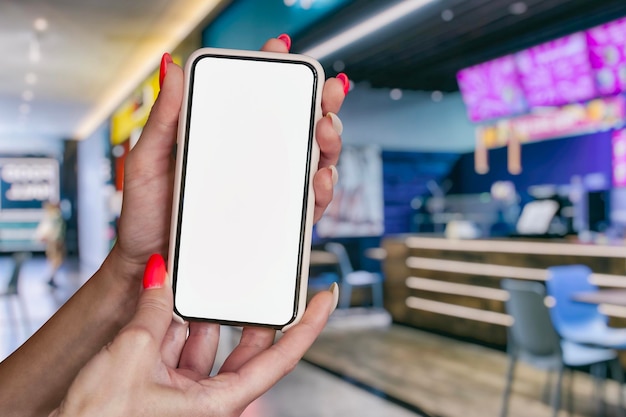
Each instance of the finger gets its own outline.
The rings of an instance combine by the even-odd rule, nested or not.
[[[327,115],[318,121],[316,129],[316,139],[320,149],[320,160],[318,166],[320,169],[328,166],[337,164],[341,150],[342,145],[341,136],[340,136],[343,129],[342,123],[338,116],[333,113],[327,113]]]
[[[346,96],[346,85],[342,79],[336,78],[329,78],[324,85],[322,97],[322,110],[324,115],[330,112],[338,114]],[[345,80],[347,80],[346,76]]]
[[[288,53],[289,49],[287,43],[283,40],[276,38],[272,38],[266,41],[261,50],[267,52],[271,52]]]
[[[314,222],[317,222],[322,216],[327,207],[330,203],[332,201],[334,184],[333,175],[333,168],[327,167],[319,170],[314,177],[313,184],[315,196]]]
[[[181,369],[185,369],[193,373],[188,377],[194,377],[198,379],[207,377],[213,367],[218,347],[220,332],[220,328],[219,324],[202,322],[192,322],[189,326],[189,335],[182,351],[178,366]]]
[[[143,330],[152,338],[152,342],[156,343],[160,347],[172,320],[173,306],[173,300],[172,289],[167,283],[167,274],[164,260],[161,255],[156,254],[151,256],[146,265],[143,280],[144,290],[139,299],[136,314],[125,329]]]
[[[239,400],[243,403],[251,402],[269,389],[280,379],[294,369],[297,364],[321,332],[337,303],[338,291],[337,284],[331,286],[332,291],[324,291],[319,293],[311,300],[301,321],[282,336],[273,346],[257,355],[242,366],[238,371],[241,388],[238,392],[241,396]]]
[[[161,355],[165,365],[171,368],[177,368],[179,363],[179,359],[187,338],[187,334],[189,329],[189,323],[183,321],[182,323],[172,320],[172,321],[165,335],[161,348]]]
[[[241,338],[239,343],[228,357],[220,369],[219,373],[228,372],[235,372],[244,364],[257,355],[270,347],[274,343],[275,335],[275,330],[269,328],[253,327],[244,327]]]
[[[176,141],[178,126],[178,119],[183,96],[183,71],[178,65],[171,63],[166,66],[167,70],[162,87],[138,142],[128,156],[134,163],[141,162],[142,166],[138,169],[151,170],[170,162],[173,147]],[[134,155],[140,153],[143,157],[135,159]]]

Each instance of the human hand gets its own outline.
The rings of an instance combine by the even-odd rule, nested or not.
[[[183,96],[183,70],[165,58],[161,68],[163,82],[161,91],[139,141],[127,157],[125,166],[124,195],[117,242],[112,253],[115,259],[123,261],[117,266],[115,276],[131,280],[140,275],[147,258],[153,253],[167,254],[168,250],[174,171],[173,149],[176,142],[178,118]],[[343,73],[336,78],[329,78],[324,85],[322,100],[323,117],[316,125],[316,139],[321,150],[319,166],[313,181],[315,197],[314,221],[318,221],[331,200],[337,176],[335,167],[341,148],[341,123],[337,116],[347,91],[348,79]],[[278,38],[268,40],[261,50],[287,53],[291,42],[288,36],[282,35]]]
[[[247,406],[293,369],[321,331],[337,303],[338,291],[335,283],[329,291],[322,291],[311,300],[301,321],[275,343],[251,350],[244,340],[236,347],[215,376],[209,377],[217,349],[219,333],[204,335],[209,337],[187,337],[187,324],[172,322],[172,291],[167,282],[164,259],[159,255],[153,255],[147,264],[144,275],[144,291],[140,297],[135,316],[119,333],[116,338],[89,362],[79,373],[59,407],[49,417],[76,417],[97,415],[102,417],[133,416],[163,417],[168,416],[189,416],[232,417],[239,416]]]

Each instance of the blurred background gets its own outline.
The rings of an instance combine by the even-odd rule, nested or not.
[[[350,79],[350,89],[340,114],[345,129],[335,199],[315,228],[310,273],[310,294],[338,281],[343,297],[326,330],[294,372],[246,411],[245,416],[475,416],[623,415],[622,391],[626,319],[626,5],[623,0],[135,0],[57,0],[3,0],[0,4],[0,291],[0,358],[5,358],[35,331],[97,270],[114,243],[123,193],[124,159],[139,137],[158,92],[158,68],[162,54],[168,51],[181,66],[192,51],[204,46],[256,50],[268,39],[287,32],[292,40],[291,51],[318,58],[329,77],[344,71]],[[238,338],[237,329],[224,329],[224,350]]]

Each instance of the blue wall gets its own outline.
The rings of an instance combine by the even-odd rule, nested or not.
[[[483,176],[474,172],[474,158],[473,153],[463,154],[449,176],[453,184],[450,193],[459,194],[471,194],[485,192],[489,192],[493,182],[508,180],[513,181],[522,197],[528,188],[533,185],[552,184],[562,185],[569,184],[572,177],[576,175],[583,176],[590,174],[603,174],[610,187],[612,177],[611,132],[598,133],[561,139],[524,144],[522,148],[522,162],[523,172],[519,175],[510,175],[507,170],[507,148],[500,148],[489,151],[489,172]]]

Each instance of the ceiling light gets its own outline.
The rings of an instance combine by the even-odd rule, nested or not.
[[[344,70],[345,68],[345,64],[343,61],[339,60],[338,60],[333,63],[333,68],[336,72],[340,72]]]
[[[437,102],[438,102],[442,101],[443,97],[443,93],[440,91],[436,90],[431,93],[431,97],[432,101]]]
[[[390,98],[395,101],[399,100],[402,98],[403,94],[402,90],[397,88],[393,88],[395,89],[391,89],[390,94]]]
[[[454,18],[454,13],[452,10],[448,9],[442,11],[441,16],[442,20],[449,22],[453,20]]]
[[[37,76],[36,74],[31,72],[32,73],[27,73],[25,76],[25,82],[29,85],[33,85],[37,83]]]
[[[313,3],[313,0],[301,0],[300,3],[302,8],[306,10],[310,9]]]
[[[48,21],[44,18],[37,18],[34,22],[33,27],[34,25],[35,30],[39,32],[43,32],[47,30],[48,28]]]
[[[526,3],[519,1],[521,2],[516,2],[510,5],[509,8],[509,12],[514,15],[518,15],[525,14],[528,9],[528,5],[527,7]]]
[[[294,6],[296,4],[296,0],[284,0],[284,4],[288,7]]]
[[[34,94],[31,90],[27,90],[22,93],[22,99],[25,101],[30,101],[34,98]]]
[[[303,54],[308,55],[319,60],[334,53],[352,43],[359,40],[368,35],[408,15],[437,0],[406,0],[395,5],[336,35],[317,45],[302,52]]]

